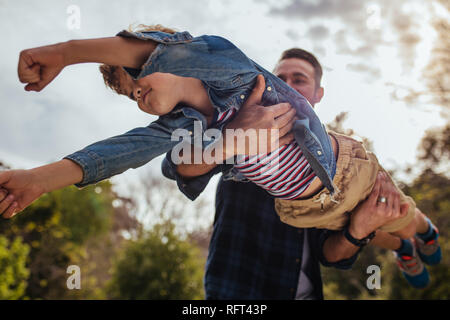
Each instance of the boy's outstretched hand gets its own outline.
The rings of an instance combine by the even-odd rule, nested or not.
[[[20,82],[26,83],[25,90],[28,91],[40,91],[50,83],[61,71],[65,67],[63,51],[60,44],[55,44],[46,46],[23,50],[20,54],[18,66],[18,74]]]
[[[0,215],[4,218],[10,218],[27,207],[44,193],[44,188],[38,184],[34,174],[31,170],[9,170],[7,171],[0,171]]]

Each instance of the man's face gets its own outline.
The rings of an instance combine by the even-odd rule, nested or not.
[[[277,65],[273,73],[306,98],[310,103],[313,106],[322,99],[324,92],[323,87],[316,88],[314,68],[310,63],[302,59],[293,58],[281,60]]]

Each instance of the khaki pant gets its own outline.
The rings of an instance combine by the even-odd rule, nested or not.
[[[335,137],[338,145],[338,155],[336,172],[333,182],[338,190],[332,199],[328,190],[324,188],[317,194],[307,199],[291,200],[275,199],[275,209],[283,222],[296,227],[305,228],[313,227],[334,230],[341,230],[348,222],[350,212],[371,193],[379,170],[385,171],[379,164],[377,158],[373,153],[366,151],[362,143],[344,135],[328,132]],[[406,216],[384,225],[379,229],[389,232],[393,232],[404,228],[412,221],[415,215],[415,204],[412,198],[404,195],[402,191],[397,187],[400,194],[400,202],[409,204],[408,212]],[[388,175],[393,183],[392,178]]]

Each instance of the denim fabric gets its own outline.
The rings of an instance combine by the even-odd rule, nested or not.
[[[297,116],[301,119],[296,121],[294,128],[294,135],[305,156],[311,165],[315,173],[330,192],[334,193],[332,179],[335,173],[335,163],[330,140],[324,127],[306,99],[281,80],[251,60],[229,41],[220,37],[206,35],[194,38],[187,32],[169,34],[162,32],[133,32],[122,31],[117,35],[155,41],[159,43],[140,70],[127,68],[125,69],[135,80],[155,72],[161,72],[200,79],[204,85],[214,107],[222,112],[232,107],[240,108],[250,94],[258,75],[263,74],[266,81],[266,89],[262,98],[262,104],[266,106],[288,101],[297,111]],[[155,122],[144,128],[138,128],[123,135],[100,141],[66,157],[78,163],[84,171],[83,179],[77,186],[81,187],[107,178],[131,168],[141,166],[159,155],[167,152],[179,142],[170,140],[171,134],[176,128],[192,129],[194,120],[202,121],[202,131],[207,129],[205,117],[188,106],[180,104],[170,113],[161,117]],[[238,180],[242,177],[231,169],[228,174]]]

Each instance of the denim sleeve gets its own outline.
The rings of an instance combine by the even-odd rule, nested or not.
[[[164,176],[172,180],[175,180],[180,191],[187,197],[191,200],[195,200],[203,191],[206,187],[212,177],[216,174],[222,172],[227,172],[232,169],[233,166],[224,164],[218,165],[208,172],[200,176],[195,177],[191,178],[185,178],[177,173],[176,168],[176,164],[172,161],[171,156],[169,151],[166,156],[161,165],[162,172]]]
[[[351,269],[357,258],[362,248],[359,249],[354,255],[349,258],[340,260],[335,262],[328,262],[325,257],[323,251],[324,244],[328,237],[334,234],[341,232],[342,231],[335,231],[327,230],[323,229],[325,230],[320,230],[319,239],[318,238],[319,244],[319,262],[326,267],[334,267],[338,269],[345,269],[343,270]]]
[[[95,183],[121,173],[131,168],[136,168],[142,166],[156,157],[172,149],[179,141],[171,141],[171,132],[166,128],[155,121],[148,126],[136,128],[124,134],[112,137],[92,144],[79,151],[78,151],[63,158],[75,161],[82,169],[83,173],[83,180],[79,183],[74,185],[81,187]]]

